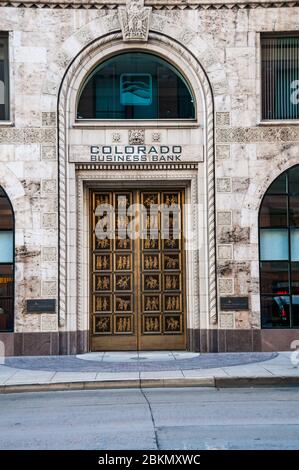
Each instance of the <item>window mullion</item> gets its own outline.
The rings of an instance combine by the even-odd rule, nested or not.
[[[289,327],[292,328],[293,324],[293,318],[292,320],[293,312],[292,291],[292,273],[291,242],[291,236],[290,215],[290,201],[289,180],[289,176],[287,171],[287,212],[288,234],[288,244],[289,258],[288,262],[289,276],[289,292],[290,302],[289,323]]]

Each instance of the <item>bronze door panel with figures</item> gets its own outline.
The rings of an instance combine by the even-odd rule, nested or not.
[[[184,259],[182,229],[182,210],[184,193],[180,191],[155,191],[91,191],[91,264],[92,268],[91,285],[91,350],[121,350],[186,349],[186,338],[184,288]]]
[[[91,240],[92,252],[93,280],[92,284],[91,321],[90,327],[91,333],[91,350],[137,350],[137,322],[134,290],[136,290],[135,282],[136,278],[133,271],[133,253],[134,246],[133,241],[126,232],[127,220],[126,210],[133,202],[133,192],[115,193],[109,191],[105,192],[91,192],[91,217],[92,229]]]

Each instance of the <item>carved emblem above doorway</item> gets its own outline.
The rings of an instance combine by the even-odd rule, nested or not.
[[[144,0],[127,0],[126,7],[118,7],[118,14],[123,36],[123,40],[127,42],[132,41],[141,41],[146,42],[148,39],[149,28],[152,8],[150,7],[144,7]]]

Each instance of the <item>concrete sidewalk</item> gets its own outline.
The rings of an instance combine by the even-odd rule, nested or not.
[[[73,356],[23,357],[6,358],[4,363],[0,365],[0,393],[36,391],[118,388],[182,387],[200,386],[211,387],[277,386],[299,386],[299,367],[290,352],[270,353],[233,353],[201,354],[182,352],[110,352],[108,353],[95,353]]]

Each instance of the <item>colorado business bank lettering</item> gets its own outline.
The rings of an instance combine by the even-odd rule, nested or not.
[[[120,145],[113,146],[107,145],[99,146],[93,145],[91,148],[91,155],[90,157],[92,162],[180,162],[182,155],[182,147],[178,145],[170,146],[165,145],[157,146],[134,145],[118,146]]]

